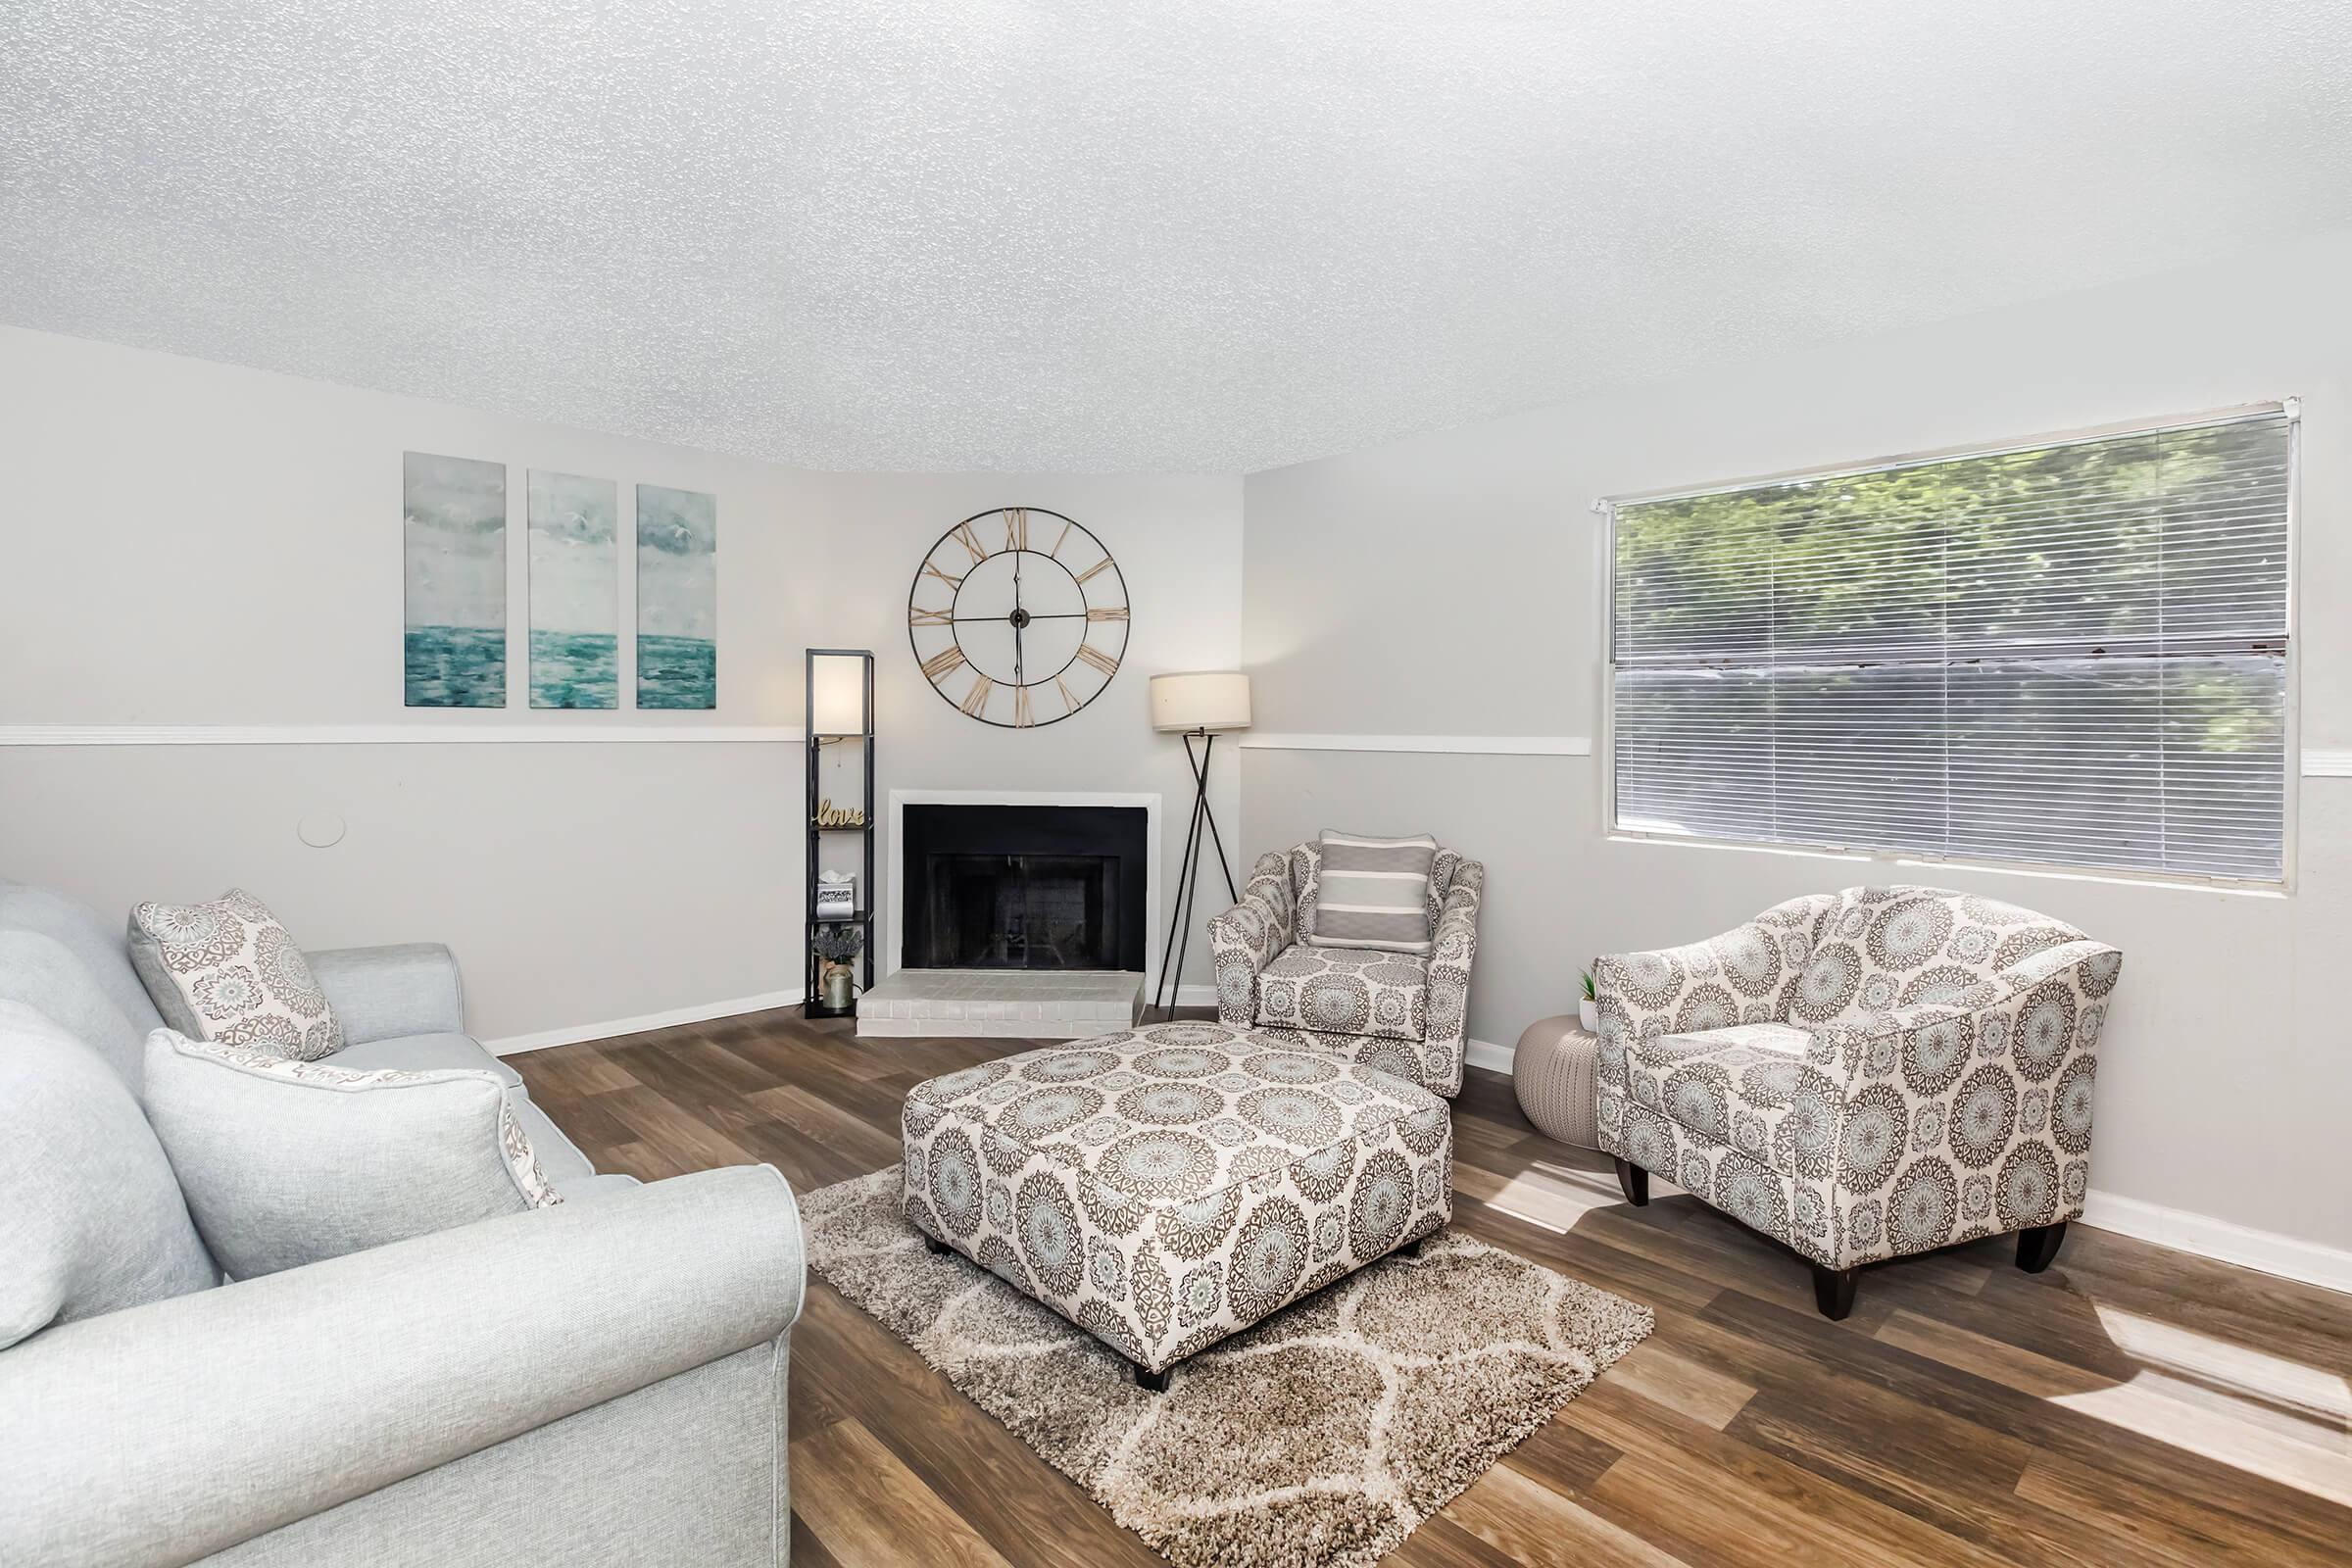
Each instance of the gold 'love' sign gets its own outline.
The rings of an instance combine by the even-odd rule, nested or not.
[[[865,826],[865,815],[862,808],[836,808],[828,798],[820,801],[815,813],[815,825],[822,828],[858,828]]]

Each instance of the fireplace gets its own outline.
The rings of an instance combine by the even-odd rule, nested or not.
[[[902,963],[914,969],[1142,971],[1146,966],[1148,928],[1148,812],[1142,808],[1087,805],[908,804],[903,808],[896,851],[901,889]]]

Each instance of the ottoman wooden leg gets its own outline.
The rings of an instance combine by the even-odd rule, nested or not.
[[[2054,1259],[2064,1239],[2067,1227],[2065,1221],[2053,1225],[2031,1227],[2018,1232],[2017,1265],[2026,1272],[2037,1274],[2045,1270]]]
[[[1644,1206],[1648,1200],[1648,1172],[1622,1157],[1615,1157],[1615,1167],[1618,1181],[1626,1200],[1635,1206]]]
[[[1833,1270],[1818,1264],[1811,1264],[1818,1309],[1824,1317],[1834,1321],[1841,1321],[1849,1315],[1854,1301],[1857,1270],[1853,1269]]]
[[[947,1244],[925,1234],[924,1239],[928,1251],[937,1254],[950,1253],[954,1250]]]
[[[1427,1237],[1426,1232],[1423,1236],[1415,1238],[1396,1250],[1396,1255],[1413,1257],[1420,1255]]]
[[[1144,1390],[1153,1393],[1164,1393],[1168,1389],[1173,1367],[1163,1368],[1155,1372],[1148,1369],[1139,1363],[1131,1363],[1136,1383]]]

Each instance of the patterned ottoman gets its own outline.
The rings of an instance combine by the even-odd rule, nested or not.
[[[1422,1088],[1331,1054],[1292,1051],[1238,1026],[1179,1020],[1016,1054],[926,1082],[909,1091],[903,1109],[904,1211],[937,1250],[959,1250],[1128,1357],[1145,1387],[1164,1390],[1172,1364],[1447,1223],[1451,1210],[1451,1126],[1446,1103]]]

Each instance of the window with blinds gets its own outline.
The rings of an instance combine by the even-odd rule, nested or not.
[[[1611,715],[1614,826],[1628,832],[2269,882],[2284,879],[2293,414],[2274,407],[2229,418],[1623,503],[1612,512]]]

